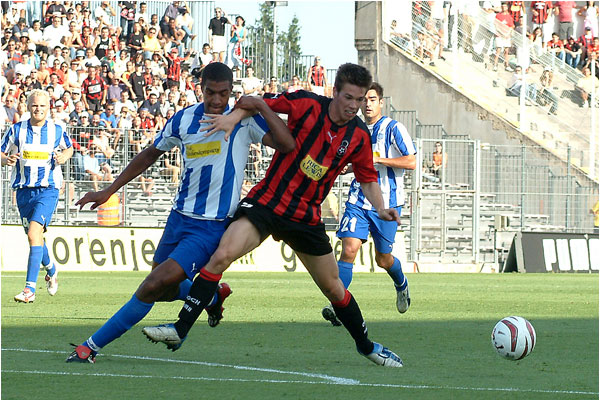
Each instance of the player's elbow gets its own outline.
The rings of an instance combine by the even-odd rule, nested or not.
[[[296,144],[294,140],[287,140],[289,141],[285,141],[283,144],[282,143],[279,150],[283,153],[288,153],[292,152],[295,149],[296,145]]]
[[[416,168],[417,163],[416,162],[416,157],[413,156],[409,158],[407,167],[404,168],[410,170],[415,170]]]

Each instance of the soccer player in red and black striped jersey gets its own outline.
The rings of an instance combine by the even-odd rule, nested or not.
[[[369,340],[365,323],[358,304],[339,278],[337,264],[321,216],[321,205],[337,177],[348,163],[352,163],[354,173],[365,195],[382,219],[400,221],[396,209],[384,209],[384,204],[373,163],[370,136],[367,126],[356,115],[372,82],[372,75],[363,67],[349,63],[339,66],[331,99],[304,91],[282,94],[270,99],[242,97],[235,107],[255,111],[263,100],[273,111],[288,114],[288,125],[295,140],[295,149],[286,154],[276,152],[264,179],[256,185],[240,203],[231,223],[222,238],[216,251],[196,277],[176,323],[144,328],[143,332],[152,340],[166,343],[170,349],[178,349],[204,307],[211,299],[224,272],[235,260],[251,251],[270,235],[276,240],[282,240],[294,250],[323,293],[331,302],[337,316],[354,339],[359,353],[380,366],[401,367],[403,362],[396,354],[379,344]]]

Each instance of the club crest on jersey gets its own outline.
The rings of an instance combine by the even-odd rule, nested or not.
[[[302,161],[300,166],[303,173],[310,178],[315,181],[319,181],[327,172],[328,168],[318,163],[308,154]]]
[[[346,152],[348,148],[349,144],[350,143],[346,140],[343,140],[340,146],[337,150],[336,155],[337,158],[341,158]]]
[[[186,145],[186,156],[190,159],[195,158],[208,157],[206,156],[216,155],[221,153],[221,143],[218,141],[214,141],[212,142]]]

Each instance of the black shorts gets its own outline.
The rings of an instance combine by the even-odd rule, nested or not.
[[[87,101],[89,109],[90,110],[94,113],[97,111],[101,111],[102,110],[101,99],[87,99]],[[91,116],[90,118],[90,123],[91,121]]]
[[[249,198],[244,198],[240,202],[232,220],[236,220],[243,216],[247,217],[250,222],[258,229],[261,237],[261,242],[271,234],[276,241],[283,241],[287,244],[295,251],[315,256],[321,256],[333,252],[330,242],[330,240],[325,231],[325,226],[322,222],[317,225],[310,225],[293,221],[287,218],[277,215],[270,209]]]

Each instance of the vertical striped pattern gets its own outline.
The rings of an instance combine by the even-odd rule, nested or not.
[[[72,143],[63,126],[55,123],[50,119],[41,127],[32,127],[29,119],[15,124],[5,135],[1,142],[1,151],[7,154],[19,153],[20,157],[12,171],[11,182],[12,188],[35,187],[48,187],[61,189],[63,178],[61,167],[53,160],[57,151],[61,151],[71,147]]]
[[[329,192],[337,176],[347,163],[353,163],[357,177],[363,182],[376,182],[376,172],[373,167],[368,129],[360,119],[355,118],[343,126],[338,126],[329,119],[328,110],[331,99],[301,90],[293,93],[287,93],[264,99],[275,112],[288,114],[288,125],[296,142],[295,150],[286,154],[276,152],[263,180],[258,183],[250,192],[248,197],[271,209],[276,214],[298,222],[314,225],[321,221],[321,210],[320,205]],[[304,173],[301,167],[308,162],[318,167],[323,174],[319,177]]]
[[[384,116],[372,126],[369,126],[373,153],[379,153],[380,157],[393,158],[416,154],[416,150],[406,127],[402,124],[388,117]],[[403,178],[405,170],[400,168],[393,168],[378,164],[375,165],[378,175],[378,182],[380,186],[386,208],[402,206],[405,201]],[[365,196],[357,182],[354,179],[349,190],[348,202],[354,204],[367,210],[371,210],[372,206]]]
[[[199,130],[205,126],[201,121],[204,115],[204,104],[196,104],[178,112],[170,119],[153,144],[159,150],[167,151],[176,146],[180,148],[183,161],[183,175],[173,208],[185,215],[193,218],[222,220],[233,215],[240,197],[245,167],[251,143],[259,143],[268,130],[266,123],[260,116],[246,118],[238,123],[228,141],[224,141],[224,132],[218,132],[207,137]]]

